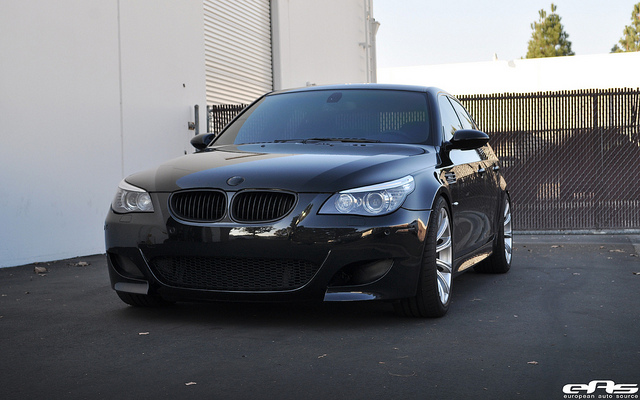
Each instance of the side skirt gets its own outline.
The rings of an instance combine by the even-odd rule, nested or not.
[[[477,264],[489,257],[492,253],[493,249],[493,240],[492,240],[478,249],[463,257],[456,260],[455,263],[458,267],[456,269],[456,273],[461,273],[467,269],[472,267]]]

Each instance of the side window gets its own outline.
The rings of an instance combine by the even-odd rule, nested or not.
[[[458,115],[464,129],[477,129],[475,123],[461,104],[455,100],[451,99],[451,102],[454,108]]]
[[[464,118],[459,118],[452,104],[458,104],[458,106],[462,108],[457,102],[443,95],[439,97],[439,105],[443,129],[443,140],[447,141],[451,140],[456,130],[461,129],[473,129],[473,125],[467,125],[472,122]],[[475,150],[453,150],[449,153],[449,157],[453,163],[457,165],[462,164],[467,164],[480,161],[481,159],[477,151]],[[470,118],[466,112],[465,113],[466,118]]]
[[[452,99],[451,98],[451,102],[459,117],[462,123],[464,129],[478,129],[477,126],[469,114],[463,106],[458,102]],[[482,160],[486,160],[492,158],[496,158],[488,144],[484,147],[477,149],[477,153],[479,154]]]
[[[447,97],[448,96],[440,95],[438,101],[440,112],[443,131],[443,140],[447,141],[451,140],[455,131],[462,128],[462,124],[456,114],[456,113]]]

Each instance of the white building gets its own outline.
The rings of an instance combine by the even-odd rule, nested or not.
[[[379,68],[378,73],[378,82],[386,83],[424,85],[439,87],[457,95],[503,93],[520,93],[585,89],[634,88],[640,88],[640,52],[624,53],[513,60],[500,60],[485,62],[431,65],[389,68]]]
[[[236,1],[204,0],[207,89],[207,103],[212,104],[246,104],[269,90],[324,84],[376,82],[375,50],[375,35],[378,25],[372,14],[372,0],[286,0]]]
[[[127,175],[191,151],[189,139],[194,133],[188,126],[199,119],[199,131],[205,132],[205,104],[224,103],[246,103],[268,90],[312,84],[375,81],[375,31],[377,26],[371,14],[371,0],[216,0],[161,1],[157,0],[9,0],[0,2],[0,214],[0,267],[79,256],[104,252],[103,221],[118,182]],[[197,119],[193,106],[200,105]]]

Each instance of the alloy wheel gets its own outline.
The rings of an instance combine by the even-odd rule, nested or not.
[[[504,225],[504,243],[505,259],[508,265],[511,263],[512,253],[512,242],[513,238],[512,229],[512,222],[510,206],[509,200],[506,200],[503,223]]]
[[[441,207],[438,220],[438,229],[436,239],[436,248],[437,284],[439,297],[442,304],[447,304],[450,294],[452,275],[452,246],[451,225],[449,215],[446,207]]]

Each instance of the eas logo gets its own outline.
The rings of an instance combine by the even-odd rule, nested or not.
[[[568,384],[563,387],[563,392],[566,394],[580,394],[584,393],[589,394],[593,394],[598,389],[605,389],[606,393],[611,394],[634,394],[638,392],[638,384],[615,384],[615,382],[608,380],[594,380],[587,384]]]

